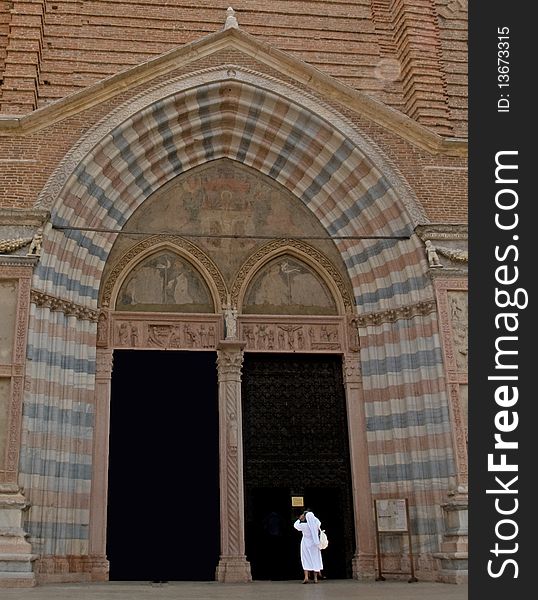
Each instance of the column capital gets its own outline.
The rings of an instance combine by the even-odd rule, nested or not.
[[[220,341],[217,347],[217,363],[219,380],[226,376],[235,375],[233,376],[241,375],[241,371],[243,363],[245,342],[229,341]]]

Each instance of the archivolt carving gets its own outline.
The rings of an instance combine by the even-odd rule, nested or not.
[[[328,285],[338,304],[343,305],[345,312],[352,312],[354,305],[354,300],[352,294],[338,270],[329,259],[315,248],[300,240],[286,239],[281,239],[269,242],[251,255],[240,269],[233,284],[230,295],[232,304],[236,306],[241,306],[248,285],[259,269],[271,259],[287,253],[298,258],[315,269]]]
[[[151,254],[154,250],[167,248],[178,253],[198,268],[203,275],[214,297],[216,312],[220,311],[220,307],[227,303],[228,292],[226,284],[217,266],[202,250],[187,240],[178,236],[170,235],[155,235],[147,238],[130,248],[120,259],[116,264],[104,284],[101,295],[101,305],[107,307],[111,305],[111,301],[125,275],[143,256]]]

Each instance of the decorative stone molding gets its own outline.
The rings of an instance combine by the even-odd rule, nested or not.
[[[431,223],[418,225],[415,230],[420,239],[424,242],[426,239],[435,240],[443,240],[466,241],[468,240],[468,228],[467,224],[436,224]]]
[[[211,290],[217,312],[228,300],[228,291],[225,281],[213,260],[199,248],[186,239],[170,234],[151,235],[130,248],[116,263],[105,281],[101,294],[101,306],[110,307],[114,302],[119,286],[125,277],[136,264],[145,257],[160,249],[168,249],[179,254],[191,263],[199,271]]]
[[[16,251],[32,243],[32,237],[28,238],[22,238],[6,239],[0,240],[0,254],[8,254]]]
[[[19,266],[9,267],[0,265],[0,279],[17,282],[12,300],[14,312],[14,317],[12,335],[11,359],[0,366],[0,375],[7,380],[9,388],[5,416],[4,459],[0,464],[0,483],[16,483],[18,478],[18,467],[20,447],[20,439],[25,370],[27,330],[30,307],[30,281],[32,270],[31,266],[23,267]],[[0,533],[0,545],[3,537]]]
[[[467,427],[464,409],[465,393],[468,382],[467,362],[468,320],[466,303],[467,281],[463,279],[436,278],[434,282],[439,312],[439,323],[450,407],[450,412],[453,424],[452,428],[457,469],[457,485],[467,485],[468,474]]]
[[[403,306],[393,309],[388,309],[383,311],[358,315],[357,322],[359,327],[364,327],[370,325],[378,325],[384,323],[394,322],[401,319],[410,319],[419,316],[425,316],[436,311],[436,304],[435,300],[429,300],[416,303],[412,305]]]
[[[323,96],[328,96],[352,111],[369,119],[432,154],[444,154],[462,156],[467,155],[467,143],[466,139],[444,138],[402,113],[386,106],[381,102],[354,89],[285,52],[275,48],[246,33],[237,27],[230,27],[182,46],[177,49],[119,73],[87,88],[24,116],[7,117],[0,121],[0,135],[24,135],[38,130],[103,102],[130,88],[151,82],[155,78],[174,71],[213,54],[228,49],[238,51],[302,85]]]
[[[0,226],[40,227],[42,227],[49,218],[51,213],[48,210],[36,209],[23,210],[17,209],[0,208]]]
[[[352,560],[352,568],[353,578],[362,581],[372,581],[375,576],[375,544],[374,523],[373,519],[370,474],[368,460],[368,450],[366,438],[366,423],[360,359],[357,353],[344,354],[342,366],[346,398],[352,483],[354,490],[361,489],[361,500],[354,500],[355,538],[356,552]]]
[[[263,265],[280,255],[289,254],[303,261],[315,270],[328,286],[332,293],[336,302],[341,305],[341,311],[352,312],[355,306],[354,297],[337,268],[333,264],[325,255],[312,246],[301,240],[287,239],[278,239],[267,243],[249,256],[238,272],[231,289],[230,296],[232,304],[241,307],[245,293],[250,282]]]
[[[51,295],[35,290],[31,290],[30,297],[30,301],[37,306],[49,308],[52,311],[62,312],[68,316],[74,316],[78,319],[83,320],[88,320],[94,322],[98,322],[99,312],[97,311]]]
[[[438,253],[450,259],[455,262],[468,263],[468,250],[449,248],[437,245],[435,248]]]
[[[53,207],[65,184],[80,162],[115,128],[138,112],[147,108],[151,103],[162,100],[170,95],[176,95],[196,87],[219,81],[237,81],[264,90],[270,90],[282,98],[286,98],[319,116],[328,122],[365,153],[389,182],[400,198],[413,223],[417,224],[429,221],[413,189],[380,148],[361,131],[360,135],[355,125],[333,107],[304,91],[267,75],[235,65],[223,65],[190,73],[155,86],[149,90],[141,93],[115,109],[101,121],[88,130],[62,161],[44,187],[35,205],[47,208]],[[444,144],[445,140],[430,132]],[[462,148],[467,146],[463,141]]]

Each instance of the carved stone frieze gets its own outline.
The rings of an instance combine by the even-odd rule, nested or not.
[[[305,318],[299,319],[252,316],[244,316],[239,318],[240,330],[240,339],[246,344],[245,351],[292,352],[343,352],[345,344],[343,332],[344,323],[342,318],[325,319],[321,318],[311,319]]]
[[[87,320],[97,322],[99,313],[95,310],[74,303],[36,290],[31,290],[30,297],[30,301],[37,306],[42,307],[46,307],[53,311],[58,311],[70,316],[74,316],[78,319],[83,320]]]
[[[424,316],[435,312],[436,308],[436,304],[435,300],[429,300],[410,305],[404,306],[393,309],[388,309],[383,311],[358,315],[357,320],[357,324],[362,327],[370,325],[378,325],[384,323],[393,322],[402,319],[409,319],[418,316]]]
[[[439,240],[466,241],[468,238],[468,226],[465,224],[424,224],[416,227],[416,233],[423,242],[427,239],[434,240]]]
[[[168,315],[158,318],[153,315],[143,314],[133,315],[122,313],[120,317],[117,313],[112,319],[113,323],[111,338],[111,343],[115,348],[166,349],[196,349],[200,350],[209,349],[216,349],[218,343],[221,338],[221,317],[214,315],[209,315],[205,319],[199,316],[190,318],[184,315],[175,318]]]
[[[0,208],[0,225],[5,226],[34,227],[39,227],[44,225],[44,224],[50,216],[50,212],[47,210],[26,209]]]

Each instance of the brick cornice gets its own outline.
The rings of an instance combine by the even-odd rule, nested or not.
[[[322,95],[367,118],[404,139],[430,153],[457,156],[467,156],[467,140],[461,139],[445,138],[396,110],[365,94],[353,89],[285,52],[277,49],[238,29],[232,28],[210,35],[180,47],[151,60],[110,77],[49,105],[22,116],[0,115],[0,135],[28,135],[103,102],[130,88],[146,83],[194,62],[227,49],[237,50]]]

